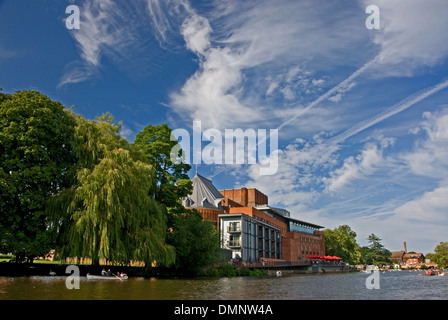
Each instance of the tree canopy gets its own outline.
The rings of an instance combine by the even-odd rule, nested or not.
[[[88,120],[36,91],[20,91],[13,94],[3,94],[0,90],[0,252],[12,253],[21,261],[44,255],[51,249],[56,249],[61,258],[72,257],[91,258],[93,264],[98,264],[100,259],[126,264],[133,260],[142,261],[147,265],[171,266],[193,272],[210,263],[214,263],[219,255],[219,244],[213,224],[203,220],[198,212],[184,209],[180,200],[191,192],[192,186],[188,174],[190,165],[171,163],[170,154],[177,142],[171,140],[171,129],[165,124],[155,126],[149,125],[138,135],[134,143],[130,143],[119,134],[121,128],[110,114],[105,114],[93,120]]]
[[[165,207],[155,200],[148,192],[156,183],[155,171],[152,165],[145,161],[141,151],[129,145],[127,141],[118,135],[121,126],[114,124],[112,115],[105,115],[93,121],[86,120],[78,115],[75,133],[75,144],[74,148],[78,161],[76,165],[77,171],[75,182],[70,188],[63,190],[49,201],[48,210],[51,214],[53,230],[58,234],[63,256],[91,258],[94,264],[98,264],[100,259],[116,262],[128,263],[132,260],[144,261],[148,266],[155,262],[162,265],[173,264],[175,257],[174,248],[166,243],[166,220]]]
[[[367,238],[369,245],[366,247],[361,248],[362,260],[364,264],[375,265],[386,265],[391,263],[390,256],[391,258],[391,252],[384,247],[379,237],[372,233]]]
[[[430,259],[437,263],[440,268],[445,268],[448,264],[448,242],[440,242],[435,248],[434,253]]]
[[[197,210],[191,210],[185,209],[185,213],[174,215],[173,219],[172,228],[168,234],[167,242],[176,248],[176,262],[173,268],[184,274],[195,274],[200,273],[202,267],[215,264],[219,260],[220,252],[219,237],[214,225],[211,221],[205,221]]]
[[[141,148],[149,163],[153,165],[155,169],[157,180],[155,187],[152,191],[155,199],[170,209],[181,209],[182,205],[180,200],[192,192],[192,184],[187,172],[191,169],[190,165],[182,163],[176,164],[171,161],[170,152],[177,143],[171,139],[172,131],[165,123],[157,126],[149,125],[135,137],[134,145]]]
[[[155,199],[167,208],[167,225],[169,230],[166,242],[175,248],[176,258],[174,269],[185,274],[194,274],[200,272],[200,268],[214,263],[219,259],[220,254],[218,236],[213,223],[204,220],[198,211],[185,209],[182,204],[182,199],[192,192],[192,183],[187,174],[191,167],[187,164],[171,162],[171,153],[177,142],[172,139],[172,130],[165,124],[155,126],[150,124],[136,136],[134,146],[142,151],[145,158],[155,168],[156,184],[149,191]],[[183,151],[179,150],[179,157]]]
[[[357,234],[347,225],[342,225],[332,230],[328,229],[324,230],[325,239],[325,243],[326,251],[327,255],[332,255],[340,257],[345,261],[351,264],[359,264],[361,261],[361,256],[359,250],[359,246],[356,241]]]
[[[369,245],[364,247],[359,246],[356,240],[357,235],[348,225],[342,225],[332,230],[327,229],[324,231],[325,237],[325,241],[326,253],[329,255],[335,255],[341,257],[345,261],[353,265],[359,264],[378,265],[386,265],[391,263],[390,259],[391,253],[390,251],[384,248],[379,237],[374,234],[370,234],[368,238]]]
[[[0,235],[0,250],[13,253],[18,260],[26,259],[31,260],[36,256],[45,254],[51,242],[47,232],[47,217],[45,213],[46,200],[50,196],[58,193],[60,189],[69,185],[70,170],[76,161],[73,152],[73,131],[75,120],[71,113],[58,102],[53,101],[36,91],[20,91],[11,95],[1,94],[0,99]]]

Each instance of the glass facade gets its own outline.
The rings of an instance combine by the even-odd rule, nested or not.
[[[319,229],[317,229],[307,225],[292,221],[289,221],[289,231],[312,235],[315,233],[313,232]]]
[[[224,215],[220,215],[221,223],[221,240],[224,248],[232,249],[232,258],[240,258],[244,261],[251,262],[259,262],[260,258],[282,259],[282,242],[281,231],[275,227],[258,219],[242,214],[228,214]]]

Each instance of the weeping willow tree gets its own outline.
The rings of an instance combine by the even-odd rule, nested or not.
[[[148,266],[155,261],[160,265],[171,265],[175,258],[175,249],[165,243],[166,229],[166,220],[165,207],[150,196],[148,192],[155,183],[155,171],[149,163],[144,162],[139,149],[128,144],[126,140],[119,136],[120,126],[113,123],[113,118],[108,114],[94,121],[88,121],[81,117],[77,116],[76,141],[75,152],[79,160],[77,166],[73,187],[63,190],[49,201],[47,208],[52,218],[52,227],[58,236],[61,255],[65,257],[80,257],[92,259],[92,264],[98,264],[100,259],[127,264],[132,260],[143,261]]]

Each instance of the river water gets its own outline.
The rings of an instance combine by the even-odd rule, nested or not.
[[[0,300],[44,300],[48,299],[55,300],[124,300],[128,299],[137,300],[299,300],[304,299],[343,300],[431,300],[448,300],[448,276],[426,276],[420,271],[389,271],[377,273],[373,283],[369,277],[374,274],[360,273],[309,274],[303,275],[293,274],[280,277],[247,277],[184,279],[131,278],[126,281],[87,280],[85,276],[79,279],[79,289],[67,289],[66,285],[67,277],[0,277]],[[366,282],[376,286],[370,287]]]

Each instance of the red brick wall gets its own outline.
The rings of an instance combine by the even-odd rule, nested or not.
[[[294,232],[287,232],[285,237],[282,240],[283,259],[293,261],[297,261],[299,257],[303,260],[307,260],[308,256],[316,254],[317,255],[325,255],[325,241],[323,237],[321,239],[320,235],[324,233],[321,231],[316,231],[314,235],[307,235]],[[302,245],[304,250],[302,251]]]
[[[279,228],[283,237],[286,234],[287,230],[287,225],[283,222],[276,219],[270,216],[263,212],[252,207],[235,207],[229,209],[229,214],[236,213],[242,213],[258,219],[262,221],[267,222],[274,226],[275,227]]]
[[[221,205],[226,213],[229,213],[229,209],[233,207],[242,207],[242,205],[228,198],[226,198],[221,201]]]
[[[228,198],[240,204],[244,207],[250,207],[260,205],[268,205],[268,197],[264,194],[258,190],[254,188],[249,189],[245,188],[240,189],[221,190],[220,193],[226,198]]]

